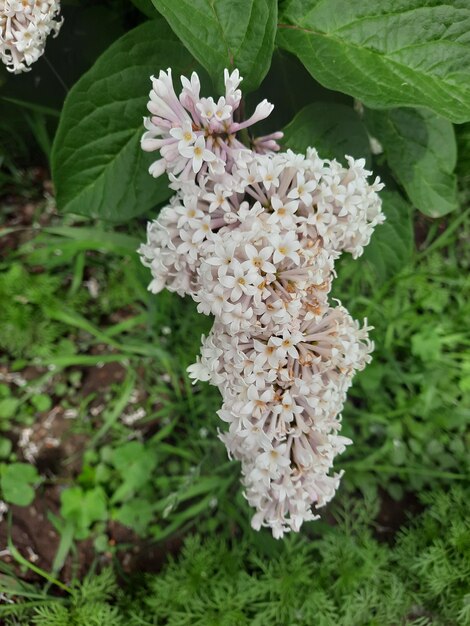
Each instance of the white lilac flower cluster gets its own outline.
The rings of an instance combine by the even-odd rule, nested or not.
[[[47,36],[52,32],[57,35],[64,19],[59,20],[60,6],[59,0],[0,0],[0,56],[9,71],[16,74],[30,70],[32,65],[44,52]]]
[[[188,370],[192,378],[218,386],[224,401],[218,416],[230,426],[220,436],[231,456],[241,461],[246,498],[256,511],[251,524],[256,529],[268,525],[276,538],[291,530],[298,531],[303,521],[317,519],[312,510],[331,500],[338,486],[341,474],[331,474],[333,460],[352,441],[340,435],[340,415],[354,373],[367,365],[373,348],[366,323],[361,327],[339,303],[331,304],[328,297],[334,275],[334,262],[344,250],[358,258],[376,226],[384,220],[378,191],[383,187],[378,178],[369,184],[365,161],[346,157],[347,168],[334,160],[322,160],[311,147],[305,155],[279,151],[280,132],[251,142],[248,149],[236,133],[269,114],[273,106],[263,101],[247,122],[234,122],[234,115],[241,100],[239,72],[225,73],[226,94],[217,101],[200,97],[199,77],[182,78],[183,91],[176,97],[169,69],[153,80],[143,145],[144,150],[160,150],[161,158],[149,168],[154,177],[167,172],[176,194],[148,228],[148,240],[139,250],[143,262],[153,273],[149,289],[156,294],[165,287],[183,296],[189,294],[198,304],[198,311],[216,317],[209,337],[203,338],[200,357]]]

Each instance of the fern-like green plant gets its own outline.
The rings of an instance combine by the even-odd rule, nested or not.
[[[83,582],[72,587],[70,597],[33,599],[0,606],[0,616],[5,617],[7,626],[161,626],[464,626],[470,625],[470,522],[466,513],[470,488],[457,487],[449,491],[437,492],[423,497],[427,509],[398,535],[393,546],[377,541],[368,521],[377,504],[372,501],[355,502],[338,514],[338,526],[323,527],[318,537],[292,536],[274,545],[258,534],[228,542],[217,538],[188,537],[178,557],[171,559],[160,574],[138,579],[129,587],[118,590],[113,573],[109,569],[98,575],[89,574]]]
[[[54,343],[64,334],[64,324],[51,320],[47,312],[47,307],[62,306],[57,304],[61,285],[61,278],[48,273],[31,274],[20,263],[13,263],[9,269],[0,273],[0,300],[2,304],[2,322],[0,326],[0,351],[4,351],[16,358],[43,356],[47,356],[52,352]]]

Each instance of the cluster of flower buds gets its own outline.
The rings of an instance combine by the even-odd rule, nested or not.
[[[59,0],[0,0],[0,56],[9,71],[16,74],[30,70],[32,65],[44,52],[47,36],[52,32],[57,35],[62,24],[63,20],[59,20],[60,6]]]
[[[365,324],[362,328],[338,302],[333,307],[328,298],[336,260],[344,250],[357,258],[368,243],[374,228],[384,220],[378,193],[383,186],[378,179],[369,184],[365,161],[346,157],[347,168],[336,161],[324,160],[310,147],[305,155],[279,151],[280,132],[242,144],[236,133],[269,114],[273,106],[263,101],[247,122],[235,122],[232,115],[240,103],[239,74],[225,72],[226,95],[217,101],[200,97],[199,77],[182,78],[183,90],[177,98],[169,70],[153,80],[143,145],[145,150],[160,150],[161,158],[149,168],[155,177],[167,171],[176,194],[154,222],[148,224],[148,238],[139,251],[143,262],[153,273],[149,289],[156,294],[165,287],[183,296],[189,294],[198,304],[198,311],[216,317],[210,335],[203,339],[200,357],[188,370],[194,380],[209,381],[219,388],[224,402],[218,416],[230,426],[220,436],[231,456],[241,461],[246,498],[257,511],[252,520],[252,527],[270,526],[275,537],[299,528],[304,521],[316,518],[311,507],[319,508],[334,496],[341,474],[331,474],[334,459],[351,441],[340,435],[340,414],[354,373],[367,365],[373,347]]]
[[[160,150],[161,158],[153,163],[149,171],[155,178],[167,171],[173,189],[183,189],[186,183],[208,174],[210,178],[230,172],[239,159],[249,158],[250,152],[237,137],[237,133],[266,118],[273,111],[273,105],[265,100],[258,105],[253,115],[246,121],[236,122],[233,117],[238,113],[243,93],[237,88],[242,80],[237,69],[231,74],[224,70],[226,93],[215,102],[213,98],[200,97],[200,83],[197,74],[193,73],[190,80],[185,77],[181,77],[183,89],[178,99],[174,91],[171,70],[161,71],[158,78],[152,77],[152,86],[148,107],[151,117],[145,118],[144,125],[147,130],[142,139],[141,146],[146,151]],[[281,132],[256,139],[253,145],[258,152],[270,152],[280,149],[275,140],[283,136]]]

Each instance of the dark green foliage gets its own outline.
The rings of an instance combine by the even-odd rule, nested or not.
[[[84,214],[94,217],[102,217],[110,221],[123,221],[149,210],[169,197],[168,180],[163,177],[156,181],[148,173],[148,167],[155,159],[141,151],[142,116],[145,109],[151,74],[171,65],[176,74],[194,69],[195,63],[164,20],[160,18],[140,25],[115,42],[98,60],[91,70],[82,76],[68,95],[54,143],[51,163],[57,194],[57,202],[61,211]],[[106,134],[97,133],[97,128],[106,128]]]
[[[324,158],[336,159],[345,164],[345,154],[370,161],[370,151],[369,140],[366,129],[360,117],[351,106],[320,101],[303,108],[285,128],[282,143],[284,147],[289,148],[297,152],[305,152],[309,146],[315,146],[319,154]]]
[[[444,623],[470,624],[470,520],[468,514],[468,489],[454,488],[450,493],[435,491],[425,494],[422,499],[429,507],[421,518],[419,526],[402,532],[397,543],[396,558],[406,576],[410,586],[418,591],[424,605],[441,616]]]
[[[75,626],[87,625],[92,626],[119,626],[124,623],[117,607],[111,605],[111,600],[116,596],[117,586],[115,577],[110,570],[104,570],[100,575],[87,577],[83,583],[72,588],[71,593],[71,599],[66,606],[61,606],[61,612],[54,619],[48,608],[44,608],[34,616],[34,624],[38,626],[61,626],[63,619],[69,620],[65,623]]]

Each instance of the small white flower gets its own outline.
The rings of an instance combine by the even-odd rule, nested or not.
[[[232,191],[228,189],[223,185],[219,183],[216,183],[212,192],[208,192],[202,197],[209,202],[209,212],[211,213],[220,208],[226,211],[230,211],[230,205],[227,199],[232,195]]]
[[[260,418],[263,413],[267,410],[269,403],[273,400],[274,392],[272,388],[266,389],[260,393],[258,389],[255,385],[249,385],[247,392],[248,401],[241,411],[245,414],[250,415],[256,418]]]
[[[222,121],[226,120],[231,117],[232,110],[232,106],[226,103],[225,99],[222,95],[219,99],[215,109],[214,116],[217,120]]]
[[[268,451],[262,453],[257,457],[256,466],[261,469],[266,469],[271,476],[275,477],[279,475],[282,469],[290,465],[290,460],[287,454],[287,444],[283,443]]]
[[[185,121],[181,127],[177,127],[170,129],[170,135],[174,138],[178,140],[178,149],[180,153],[184,156],[181,151],[184,148],[192,144],[196,141],[196,136],[192,129],[191,121]]]
[[[201,243],[204,239],[208,238],[212,235],[211,224],[211,218],[208,214],[198,219],[191,220],[191,227],[194,229],[192,239],[192,243]]]
[[[290,258],[297,266],[300,262],[300,258],[297,252],[301,246],[294,232],[289,231],[281,235],[276,234],[271,237],[271,242],[274,248],[273,259],[274,263],[276,264],[286,258]]]
[[[216,243],[213,249],[207,255],[203,262],[206,263],[217,268],[218,275],[219,277],[225,275],[234,262],[235,250],[237,246],[236,242],[231,241],[225,242],[221,243]]]
[[[294,201],[286,202],[282,200],[277,196],[271,196],[271,204],[273,211],[272,215],[269,216],[268,223],[273,224],[279,223],[284,229],[289,229],[295,226],[295,213],[298,209],[299,201]]]
[[[271,246],[267,246],[259,250],[251,244],[247,244],[245,247],[245,253],[248,259],[241,265],[246,269],[250,269],[253,271],[260,271],[274,274],[276,271],[276,267],[268,261],[272,257],[273,249]]]
[[[199,102],[195,105],[200,114],[203,119],[210,120],[215,114],[217,108],[213,98],[209,97],[210,98],[201,98]]]
[[[181,155],[192,160],[192,168],[195,173],[199,172],[202,166],[203,162],[210,162],[215,160],[216,156],[210,151],[206,149],[204,137],[199,136],[193,145],[189,145],[182,147],[179,151]]]
[[[219,276],[220,283],[229,290],[228,297],[234,302],[238,301],[243,294],[252,295],[256,292],[256,288],[257,274],[253,268],[246,268],[238,261],[234,260],[229,271],[232,273]]]
[[[275,165],[272,161],[267,161],[266,164],[259,167],[258,170],[265,188],[270,191],[271,187],[275,187],[275,188],[279,186],[279,176],[281,169],[280,167]]]
[[[253,346],[258,355],[255,360],[255,364],[262,365],[266,363],[272,368],[278,368],[281,364],[283,358],[275,346],[267,343],[262,342],[254,338]]]
[[[279,355],[283,358],[288,355],[295,359],[299,358],[298,348],[294,347],[304,339],[304,335],[300,331],[284,329],[282,337],[278,337],[274,336],[269,339],[269,345],[275,346]]]
[[[297,175],[297,184],[288,194],[288,198],[296,199],[300,199],[306,206],[310,206],[312,203],[312,193],[316,188],[317,184],[315,180],[306,181],[303,173],[299,172]]]

